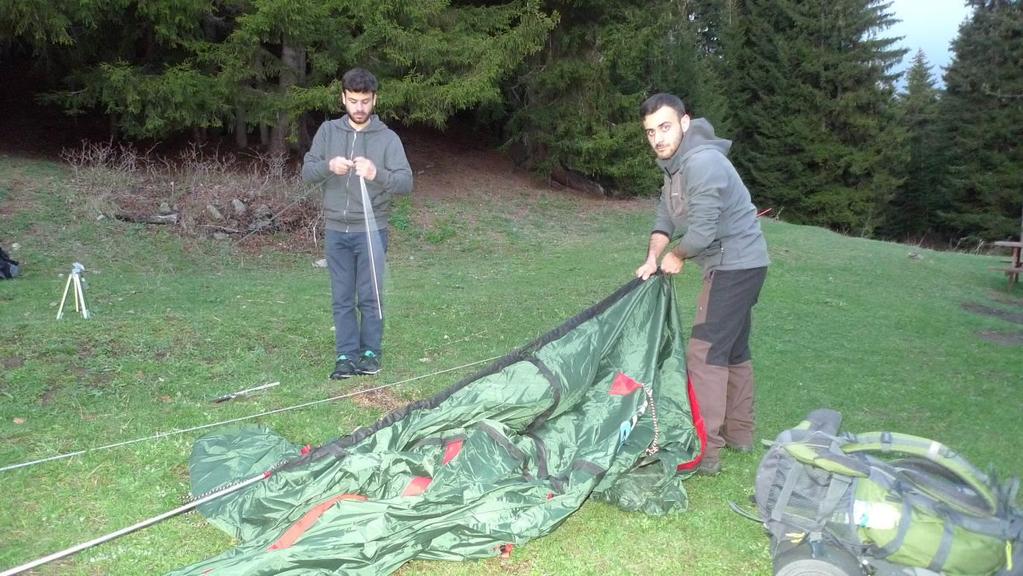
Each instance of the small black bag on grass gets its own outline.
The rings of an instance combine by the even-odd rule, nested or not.
[[[11,259],[7,253],[0,246],[0,280],[13,278],[19,275],[20,271],[19,266],[19,262]]]
[[[830,410],[815,410],[799,426],[781,433],[763,458],[756,474],[755,499],[760,517],[771,538],[775,572],[778,576],[820,576],[903,575],[1006,576],[1023,574],[1023,513],[1015,507],[1019,479],[999,483],[982,473],[961,456],[938,442],[899,433],[840,434],[841,414]]]

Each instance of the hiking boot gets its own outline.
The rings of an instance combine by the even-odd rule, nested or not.
[[[721,471],[722,466],[720,462],[715,462],[703,461],[696,470],[696,474],[702,476],[717,476]]]
[[[330,375],[330,378],[334,380],[338,380],[350,378],[354,376],[358,373],[355,364],[347,355],[342,354],[337,357],[334,370]]]
[[[726,444],[726,447],[731,450],[741,453],[750,453],[754,450],[754,446],[751,444]]]
[[[355,367],[358,374],[371,375],[377,374],[381,370],[379,355],[375,354],[373,351],[367,350],[360,357]]]

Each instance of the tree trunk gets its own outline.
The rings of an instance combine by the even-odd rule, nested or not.
[[[313,135],[310,130],[308,114],[304,113],[298,120],[298,152],[303,153],[311,147],[312,137]]]
[[[240,149],[248,148],[248,140],[246,116],[245,110],[240,103],[235,106],[235,140],[236,146]]]
[[[270,128],[270,143],[269,150],[270,154],[274,156],[284,154],[286,150],[286,138],[289,132],[289,123],[287,113],[282,111],[278,113],[278,118],[276,123]]]
[[[284,99],[290,87],[301,83],[304,79],[305,64],[306,56],[305,49],[299,46],[292,46],[286,38],[282,46],[281,59],[281,70],[278,87],[279,95]],[[291,130],[291,120],[286,110],[280,110],[272,132],[270,150],[271,154],[284,154],[287,150],[286,139]]]
[[[568,169],[559,163],[551,169],[550,175],[553,180],[569,188],[599,197],[609,196],[607,190],[599,183],[574,170]]]

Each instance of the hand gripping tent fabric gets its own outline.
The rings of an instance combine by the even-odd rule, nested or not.
[[[247,427],[204,437],[195,446],[189,467],[194,495],[273,468],[266,480],[198,507],[209,520],[242,542],[230,552],[177,571],[173,575],[388,575],[410,560],[458,560],[490,557],[510,551],[513,546],[550,533],[591,496],[653,515],[683,512],[688,502],[682,481],[700,461],[702,431],[683,363],[683,343],[671,279],[659,275],[645,282],[635,280],[561,326],[430,399],[419,401],[386,415],[371,426],[316,448],[301,449],[264,428]]]

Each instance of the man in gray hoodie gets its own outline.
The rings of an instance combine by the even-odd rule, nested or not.
[[[302,173],[303,181],[322,184],[324,192],[323,208],[326,228],[325,251],[331,278],[336,355],[331,379],[344,379],[359,374],[375,374],[379,372],[383,329],[382,295],[384,260],[388,236],[388,217],[393,196],[412,192],[413,176],[400,139],[373,113],[379,83],[371,73],[361,68],[354,68],[345,73],[342,79],[342,101],[347,113],[339,119],[326,121],[320,126],[304,159]]]
[[[645,280],[659,268],[669,275],[681,273],[686,260],[694,260],[703,270],[703,285],[686,354],[687,369],[695,390],[698,406],[704,422],[707,442],[698,471],[708,476],[720,472],[719,451],[725,446],[741,451],[752,450],[754,437],[754,383],[749,340],[752,310],[765,279],[769,260],[765,240],[749,192],[726,155],[732,142],[715,137],[712,125],[704,119],[690,119],[680,98],[664,93],[651,96],[640,106],[644,130],[665,178],[646,260],[636,271],[636,276]],[[672,240],[682,237],[670,251],[664,252]]]

